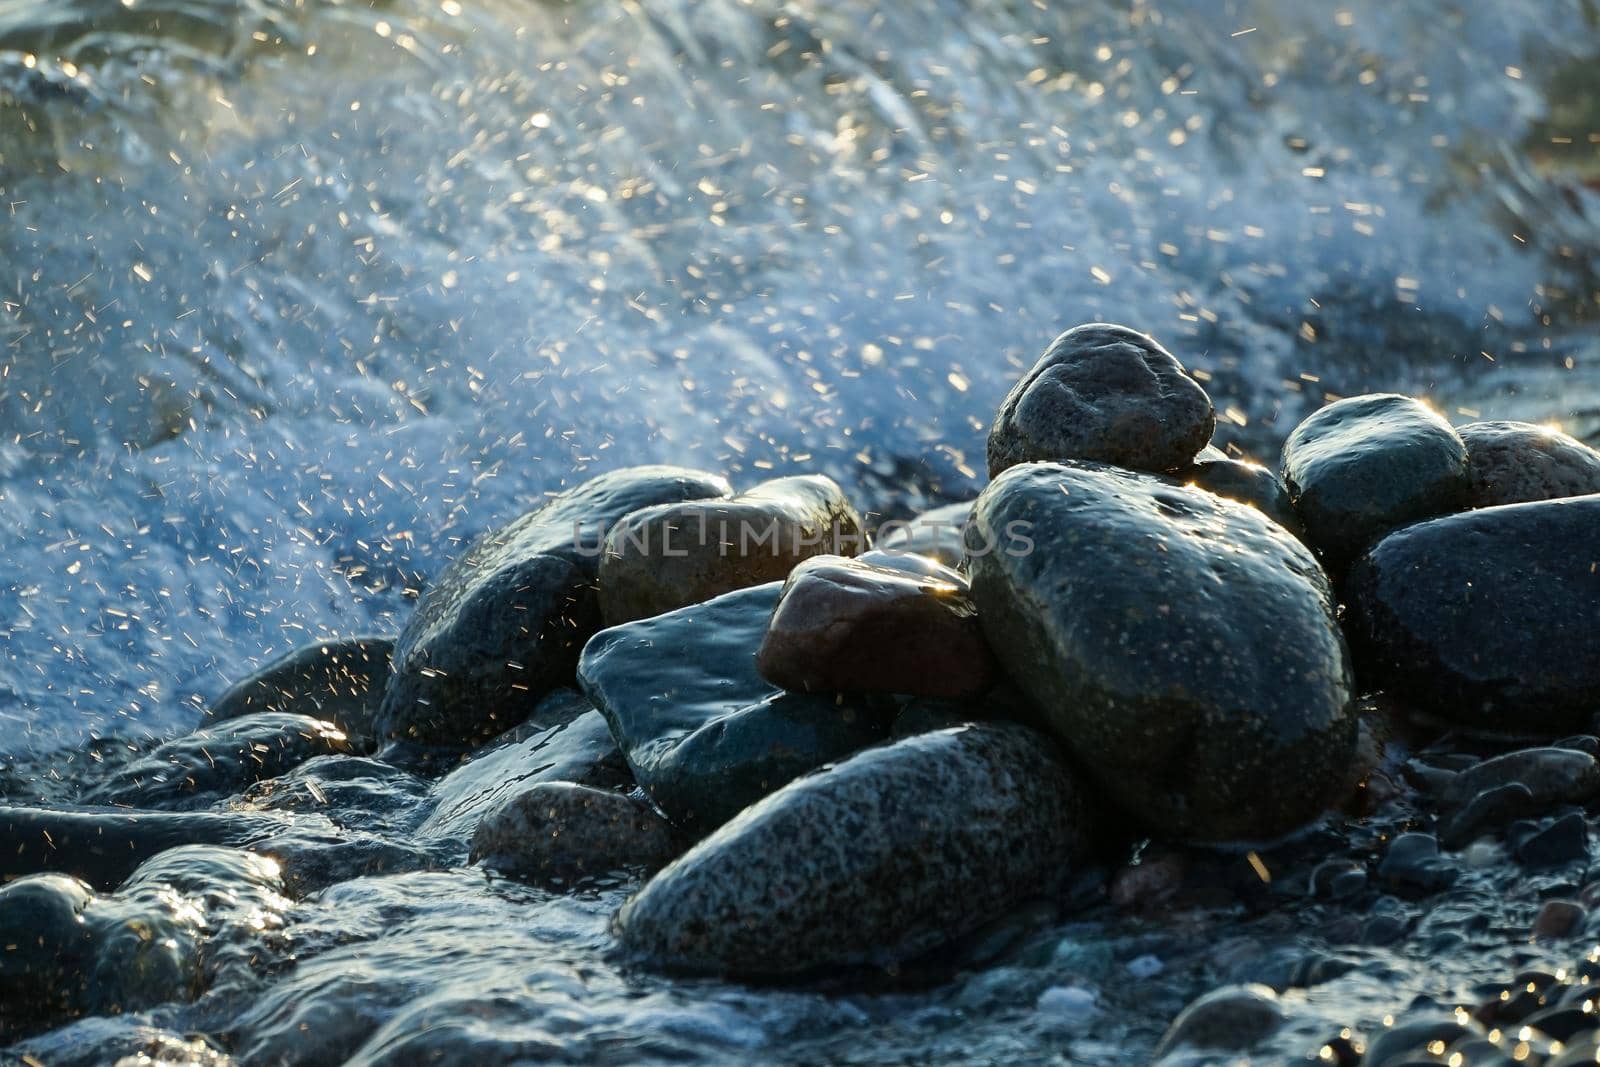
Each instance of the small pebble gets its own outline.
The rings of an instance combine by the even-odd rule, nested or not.
[[[1145,954],[1135,958],[1127,963],[1126,969],[1134,978],[1145,979],[1151,978],[1163,972],[1165,968],[1164,963],[1157,957],[1151,954]]]
[[[1579,931],[1586,916],[1586,912],[1583,906],[1572,900],[1548,900],[1541,908],[1533,925],[1533,934],[1534,938],[1556,939],[1570,937]]]

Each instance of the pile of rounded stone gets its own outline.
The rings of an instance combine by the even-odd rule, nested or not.
[[[200,803],[331,752],[376,752],[365,773],[418,782],[412,841],[525,880],[569,879],[625,868],[657,871],[615,917],[620,944],[657,967],[751,977],[801,975],[839,966],[899,964],[968,934],[1023,902],[1101,877],[1101,861],[1136,839],[1229,846],[1284,838],[1349,800],[1376,764],[1362,697],[1380,690],[1445,726],[1553,738],[1587,727],[1600,695],[1600,453],[1556,431],[1514,422],[1453,427],[1422,403],[1399,395],[1359,396],[1327,404],[1288,436],[1279,474],[1210,447],[1216,417],[1201,384],[1148,335],[1094,323],[1062,333],[1004,400],[988,438],[989,485],[975,501],[943,508],[870,538],[840,486],[822,476],[782,477],[737,494],[720,475],[665,466],[614,470],[567,491],[475,542],[428,589],[401,635],[311,646],[240,682],[211,709],[212,725],[118,768],[86,800],[183,809],[139,829],[98,827],[142,856],[171,840],[261,841],[262,835],[201,823]],[[1587,762],[1552,786],[1487,776],[1478,790],[1457,782],[1449,816],[1458,838],[1600,792],[1594,755],[1562,749]],[[86,815],[2,809],[15,837],[68,834]],[[8,859],[8,875],[51,868],[115,887],[133,859],[90,876],[56,854]],[[178,802],[151,804],[152,789],[177,790]]]
[[[375,732],[415,743],[470,744],[514,725],[547,690],[572,678],[603,717],[644,797],[543,787],[485,815],[472,846],[483,861],[516,871],[554,863],[550,842],[581,841],[590,865],[666,856],[669,838],[697,842],[623,908],[615,924],[621,942],[664,967],[750,975],[804,972],[821,966],[904,959],[1072,878],[1106,840],[1138,834],[1193,843],[1276,839],[1315,819],[1359,783],[1357,693],[1386,688],[1453,723],[1558,734],[1582,725],[1600,700],[1600,646],[1593,630],[1571,624],[1600,605],[1600,495],[1600,475],[1600,454],[1555,431],[1502,422],[1455,429],[1419,401],[1391,394],[1332,402],[1289,435],[1279,476],[1208,446],[1216,420],[1205,390],[1153,339],[1124,327],[1094,323],[1063,333],[1004,400],[988,440],[990,487],[952,515],[942,560],[908,550],[935,542],[939,527],[912,522],[868,551],[862,521],[834,482],[819,476],[778,479],[736,496],[715,474],[656,468],[617,471],[581,486],[477,543],[428,593],[400,640]]]

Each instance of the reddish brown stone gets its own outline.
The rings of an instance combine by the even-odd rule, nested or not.
[[[1552,899],[1543,905],[1533,925],[1533,937],[1544,939],[1559,939],[1573,936],[1579,931],[1586,916],[1585,909],[1579,904],[1570,900]]]
[[[766,680],[790,690],[891,692],[931,697],[958,698],[974,696],[986,690],[995,679],[995,660],[984,638],[962,576],[948,570],[943,577],[923,576],[833,556],[820,556],[798,565],[785,585],[756,662]]]

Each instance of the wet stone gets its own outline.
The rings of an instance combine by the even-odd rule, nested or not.
[[[1586,915],[1585,909],[1575,901],[1557,899],[1545,901],[1533,923],[1532,933],[1535,938],[1564,938],[1574,936],[1580,932]]]
[[[1551,742],[1551,747],[1581,751],[1600,759],[1600,738],[1592,734],[1577,734]]]
[[[1453,1016],[1434,1019],[1400,1020],[1393,1026],[1370,1035],[1362,1067],[1397,1067],[1408,1060],[1414,1059],[1428,1062],[1425,1052],[1427,1046],[1436,1042],[1446,1046],[1461,1040],[1481,1039],[1486,1035],[1482,1028],[1471,1022],[1463,1022]]]
[[[105,1067],[108,1063],[120,1067],[235,1067],[236,1061],[205,1038],[185,1035],[134,1022],[135,1017],[113,1016],[87,1019],[18,1043],[7,1050],[23,1064],[34,1062],[55,1067]]]
[[[1356,861],[1335,859],[1326,861],[1316,867],[1312,873],[1310,888],[1316,897],[1332,900],[1343,900],[1351,898],[1363,891],[1368,883],[1367,869]]]
[[[1158,1059],[1179,1048],[1188,1047],[1221,1051],[1244,1052],[1284,1024],[1285,1014],[1274,991],[1265,985],[1252,984],[1228,986],[1211,991],[1187,1006],[1170,1025],[1153,1053],[1153,1058]]]
[[[373,737],[373,719],[386,687],[394,639],[378,635],[320,641],[286,653],[229,687],[205,712],[209,720],[228,720],[263,711],[307,716],[332,722],[357,745],[364,745]]]
[[[853,558],[859,563],[908,575],[914,578],[932,579],[951,583],[965,591],[968,583],[965,575],[953,566],[942,563],[932,557],[912,552],[885,550],[875,548]]]
[[[1461,771],[1447,782],[1440,794],[1441,806],[1447,811],[1464,807],[1485,791],[1508,785],[1520,785],[1529,791],[1535,804],[1541,808],[1564,804],[1583,804],[1600,795],[1600,763],[1594,756],[1577,749],[1550,746],[1520,749],[1484,760]]]
[[[601,624],[595,585],[601,548],[606,532],[627,514],[649,506],[731,495],[726,480],[711,473],[674,467],[652,466],[611,471],[566,491],[505,526],[479,538],[432,582],[395,643],[392,674],[375,725],[380,736],[431,745],[469,746],[488,740],[528,718],[538,701],[556,686],[570,685],[579,650]]]
[[[303,898],[354,879],[422,870],[457,861],[465,855],[465,848],[441,860],[436,848],[432,853],[422,845],[394,837],[358,832],[346,832],[333,825],[304,820],[287,827],[277,834],[260,839],[251,846],[279,863],[286,891]]]
[[[170,849],[192,844],[243,846],[269,838],[290,826],[290,819],[278,814],[230,812],[137,812],[118,809],[0,807],[0,880],[48,871],[69,874],[102,891],[114,888],[144,861]]]
[[[987,450],[990,477],[1023,462],[1080,459],[1157,472],[1177,471],[1188,465],[1208,442],[1216,425],[1211,399],[1172,354],[1146,335],[1119,325],[1095,323],[1078,326],[1060,335],[1003,400],[989,435]]]
[[[203,978],[219,983],[236,977],[240,961],[261,954],[263,936],[281,927],[288,901],[281,896],[277,865],[266,858],[235,850],[196,846],[170,850],[146,864],[114,892],[98,896],[82,881],[60,875],[30,875],[0,887],[0,1037],[15,1037],[80,1014],[112,1014],[140,1010],[166,1001],[188,1001],[200,992]],[[202,948],[211,945],[207,972],[202,972]]]
[[[1337,571],[1392,529],[1464,507],[1467,488],[1467,449],[1448,423],[1418,400],[1392,394],[1374,394],[1338,400],[1308,417],[1290,434],[1283,448],[1281,472],[1305,529],[1307,541]]]
[[[1384,883],[1398,890],[1419,894],[1426,894],[1440,891],[1454,883],[1460,873],[1440,855],[1439,842],[1432,834],[1409,832],[1398,835],[1391,841],[1378,868],[1378,876]]]
[[[1486,834],[1498,831],[1515,821],[1539,814],[1546,806],[1527,786],[1519,782],[1513,782],[1481,791],[1447,821],[1441,833],[1441,839],[1447,847],[1459,848]]]
[[[1183,888],[1187,871],[1187,864],[1184,855],[1174,850],[1144,855],[1138,863],[1125,866],[1113,874],[1108,891],[1109,900],[1119,908],[1138,911],[1151,911],[1175,898]]]
[[[614,626],[703,602],[726,593],[786,578],[798,562],[819,555],[854,556],[866,547],[861,520],[838,485],[825,476],[811,475],[772,480],[728,500],[688,501],[645,508],[625,516],[609,532],[598,570],[599,600],[603,625]]]
[[[321,756],[309,760],[277,778],[260,781],[247,788],[233,807],[242,810],[308,812],[325,814],[340,827],[359,831],[382,832],[396,831],[428,791],[428,783],[406,771],[374,758],[351,756]]]
[[[831,556],[819,556],[798,565],[784,585],[757,656],[757,666],[764,678],[782,688],[807,692],[880,692],[955,699],[979,695],[995,682],[995,663],[967,592],[967,580],[952,571],[944,577],[919,578],[907,573]]]
[[[1347,788],[1357,739],[1349,659],[1333,615],[1333,599],[1321,569],[1304,546],[1256,510],[1154,475],[1085,466],[1031,464],[1005,471],[980,497],[969,541],[996,547],[969,560],[972,592],[986,634],[1004,669],[1109,797],[1155,834],[1208,841],[1269,839],[1305,824]],[[1027,536],[1026,550],[1011,547]]]
[[[1556,429],[1522,422],[1487,421],[1468,424],[1457,429],[1468,451],[1468,506],[1478,508],[1600,493],[1600,452]]]
[[[1276,473],[1257,463],[1224,457],[1214,458],[1203,455],[1179,475],[1180,480],[1225,498],[1250,505],[1263,513],[1297,537],[1304,537],[1303,527],[1290,499],[1288,488]]]
[[[1049,893],[1073,875],[1084,854],[1083,804],[1078,787],[1046,737],[1014,724],[977,724],[921,735],[870,750],[785,786],[719,829],[659,874],[621,909],[615,923],[623,947],[663,968],[752,976],[799,975],[825,965],[880,964],[909,959],[971,931],[1035,895]]]
[[[1367,911],[1367,917],[1361,926],[1360,943],[1371,946],[1384,946],[1392,944],[1404,937],[1410,926],[1410,920],[1402,903],[1395,897],[1386,895],[1376,900]]]
[[[314,757],[351,751],[347,736],[330,722],[288,713],[263,712],[226,720],[164,743],[117,769],[110,777],[87,790],[83,799],[89,803],[178,810],[201,808],[238,793],[257,780],[275,777]]]
[[[89,886],[76,879],[61,875],[33,875],[0,887],[0,1022],[8,1034],[25,1024],[28,1012],[52,1017],[68,1011],[85,998],[95,933],[82,914],[94,898]]]
[[[1416,706],[1454,724],[1557,737],[1584,728],[1600,701],[1600,656],[1595,655],[1592,623],[1600,600],[1600,574],[1594,531],[1600,527],[1600,495],[1484,509],[1417,524],[1386,537],[1352,569],[1347,589],[1353,639],[1367,679],[1401,693]]]
[[[635,777],[661,811],[678,826],[700,834],[713,829],[749,805],[802,774],[886,738],[895,711],[892,701],[874,695],[786,692],[760,677],[755,658],[780,593],[780,582],[726,594],[707,603],[602,631],[585,648],[579,669],[580,685],[605,717]]]
[[[1594,1032],[1600,1025],[1600,1019],[1591,1011],[1585,1011],[1578,1007],[1551,1005],[1529,1015],[1521,1022],[1552,1040],[1567,1043],[1581,1036]],[[1567,936],[1565,933],[1552,936]]]
[[[488,813],[540,782],[566,781],[603,788],[624,784],[629,776],[607,722],[597,711],[589,710],[569,720],[543,729],[519,727],[514,738],[482,750],[434,784],[420,809],[428,814],[414,833],[416,838],[454,858],[465,856],[473,830]]]
[[[1517,843],[1515,850],[1518,860],[1529,868],[1550,868],[1588,860],[1588,827],[1582,812],[1570,812]]]
[[[470,861],[501,873],[536,883],[565,882],[624,869],[655,870],[677,854],[672,828],[644,802],[620,793],[563,782],[549,782],[533,786],[491,811],[479,824],[472,838]]]

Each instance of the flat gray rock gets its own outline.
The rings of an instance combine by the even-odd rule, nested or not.
[[[1305,546],[1257,510],[1159,476],[1086,465],[1028,464],[1007,471],[980,496],[969,544],[972,593],[991,645],[1007,672],[1107,796],[1155,835],[1208,841],[1272,839],[1318,816],[1348,780],[1357,738],[1350,663],[1325,576]]]
[[[1288,437],[1282,452],[1281,472],[1309,543],[1336,573],[1388,532],[1406,524],[1465,507],[1468,487],[1466,446],[1447,421],[1415,399],[1393,394],[1372,394],[1337,400],[1303,420]]]
[[[637,780],[672,822],[694,832],[705,833],[799,775],[885,738],[893,713],[893,703],[877,696],[786,692],[760,677],[755,660],[782,585],[774,581],[663,615],[602,631],[585,647],[578,671],[580,686],[605,717]]]
[[[1060,335],[1004,399],[990,432],[987,449],[990,477],[1021,462],[1075,459],[1095,461],[1155,472],[1176,471],[1188,465],[1208,443],[1216,425],[1211,399],[1174,356],[1148,336],[1120,325],[1093,323],[1076,327]]]
[[[600,626],[595,586],[601,548],[607,531],[627,514],[652,505],[730,495],[731,489],[721,476],[677,467],[648,466],[611,471],[564,492],[511,523],[478,539],[432,583],[396,642],[392,674],[375,722],[380,736],[423,744],[467,747],[489,739],[524,720],[547,691],[570,682],[581,646]]]
[[[980,724],[928,733],[872,749],[793,782],[735,818],[663,871],[621,909],[614,924],[622,945],[660,967],[743,976],[797,975],[822,966],[885,963],[908,959],[971,931],[1032,896],[1051,893],[1073,873],[1086,847],[1083,807],[1077,786],[1047,737],[1016,724]]]

